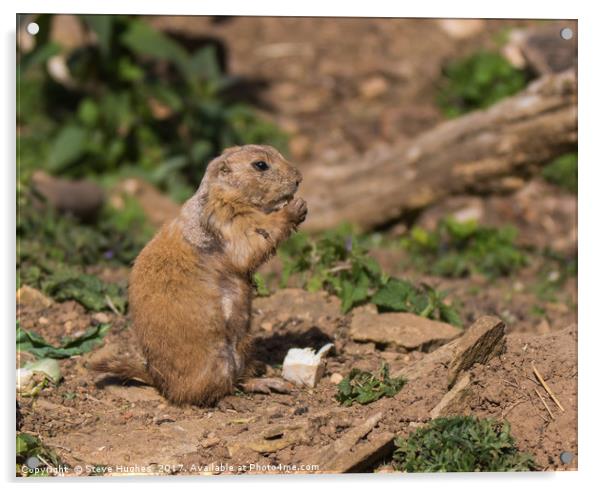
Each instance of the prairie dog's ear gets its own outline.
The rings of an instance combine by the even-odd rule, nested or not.
[[[221,158],[218,162],[218,170],[220,174],[225,175],[230,173],[231,171],[231,167],[227,159],[225,158]]]

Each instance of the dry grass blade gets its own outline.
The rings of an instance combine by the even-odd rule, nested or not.
[[[114,313],[120,317],[124,316],[123,315],[122,313],[118,311],[111,299],[108,295],[105,295],[105,300],[107,305],[111,310]]]
[[[538,390],[535,388],[534,390],[546,409],[552,419],[556,419],[555,418],[549,407]]]
[[[554,394],[541,375],[535,366],[534,362],[532,361],[532,365],[533,371],[535,375],[543,387],[550,396],[552,399],[562,412],[566,411],[565,410]]]

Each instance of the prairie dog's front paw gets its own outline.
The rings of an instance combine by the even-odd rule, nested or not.
[[[307,203],[301,198],[296,198],[288,204],[287,209],[292,222],[296,225],[298,225],[304,221],[307,215]]]

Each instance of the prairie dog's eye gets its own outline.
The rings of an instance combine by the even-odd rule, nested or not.
[[[269,169],[269,165],[264,161],[257,161],[252,164],[255,169],[262,172],[267,170]]]

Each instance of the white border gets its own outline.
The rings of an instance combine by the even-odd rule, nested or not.
[[[2,380],[6,402],[3,406],[2,470],[5,479],[11,479],[14,471],[13,388],[14,353],[11,339],[14,316],[14,246],[15,118],[15,43],[14,39],[15,13],[20,12],[95,13],[134,13],[176,15],[209,15],[213,14],[244,15],[413,17],[551,18],[579,19],[579,155],[580,159],[579,194],[579,396],[579,472],[531,475],[358,476],[282,477],[259,476],[240,478],[150,480],[146,479],[105,479],[84,481],[91,486],[134,484],[152,488],[175,484],[195,487],[211,485],[259,486],[263,489],[302,488],[317,485],[363,488],[378,485],[399,489],[416,487],[422,489],[507,489],[512,486],[543,485],[547,489],[566,489],[567,485],[586,485],[598,476],[601,434],[599,395],[600,391],[599,365],[602,324],[600,289],[602,274],[599,257],[602,244],[599,212],[601,189],[600,89],[602,85],[599,48],[602,44],[602,21],[593,1],[562,1],[528,2],[524,0],[507,0],[492,2],[462,0],[446,1],[397,2],[382,0],[371,0],[367,2],[330,2],[311,0],[292,2],[258,0],[234,1],[146,0],[142,2],[107,0],[85,3],[80,0],[22,0],[18,2],[1,2],[3,75],[0,79],[3,112],[1,137],[4,154],[2,165],[2,229],[6,234],[2,244],[5,280],[2,285],[2,312],[7,370]],[[57,481],[34,484],[55,488],[65,483]]]

